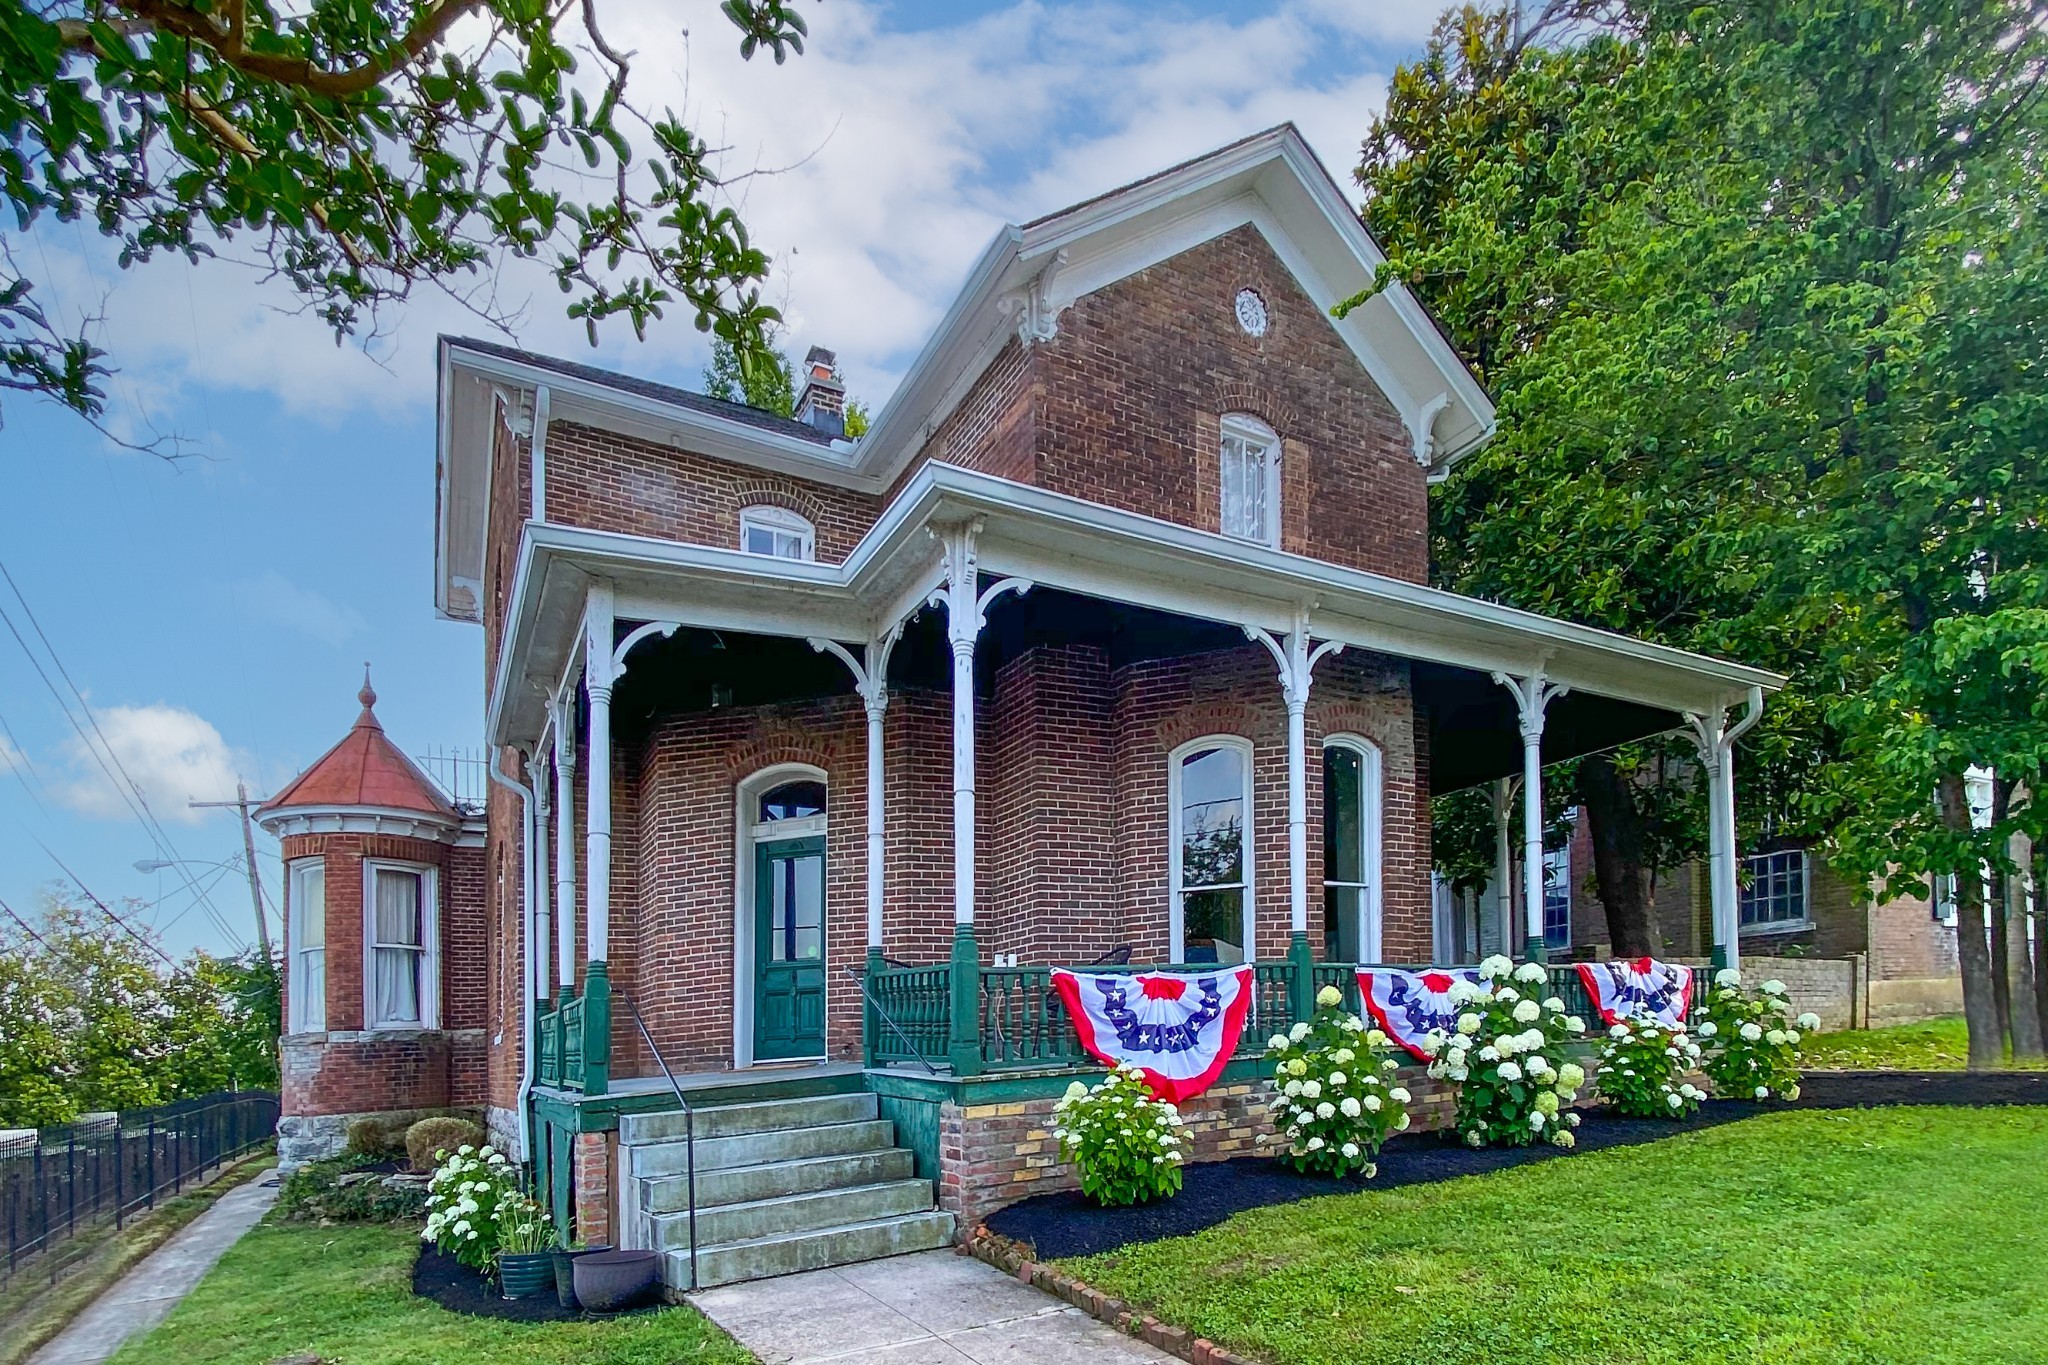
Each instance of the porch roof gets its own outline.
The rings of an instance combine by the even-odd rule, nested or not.
[[[535,739],[545,726],[545,700],[577,666],[585,589],[596,578],[613,582],[619,621],[670,621],[716,629],[864,642],[917,611],[943,580],[942,550],[930,528],[978,522],[979,570],[1133,606],[1282,634],[1306,611],[1312,636],[1417,662],[1418,692],[1436,708],[1443,742],[1435,757],[1461,785],[1514,769],[1513,702],[1487,675],[1537,672],[1573,689],[1553,712],[1555,746],[1546,729],[1546,761],[1643,737],[1785,682],[1775,673],[1237,540],[938,462],[923,465],[841,564],[786,561],[726,549],[550,524],[525,527],[488,726],[490,743]],[[1507,747],[1459,741],[1495,733]]]

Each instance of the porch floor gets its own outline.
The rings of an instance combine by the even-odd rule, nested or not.
[[[859,1062],[804,1062],[785,1064],[760,1064],[744,1069],[727,1069],[675,1073],[675,1084],[691,1096],[723,1089],[827,1080],[861,1073],[864,1069]],[[670,1093],[671,1087],[668,1078],[658,1074],[644,1077],[613,1077],[607,1086],[606,1097]],[[573,1100],[583,1099],[582,1092],[535,1084],[534,1091]]]

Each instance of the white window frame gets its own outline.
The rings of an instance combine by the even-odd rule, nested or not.
[[[1228,748],[1237,751],[1242,757],[1243,846],[1242,917],[1244,963],[1256,961],[1256,893],[1254,745],[1242,736],[1219,734],[1201,737],[1178,746],[1168,755],[1169,926],[1169,961],[1183,962],[1186,950],[1182,877],[1183,813],[1182,806],[1184,761],[1190,756],[1203,750]]]
[[[1361,923],[1355,928],[1361,963],[1381,963],[1383,951],[1383,893],[1384,757],[1378,745],[1366,737],[1351,733],[1336,733],[1325,737],[1322,750],[1347,749],[1359,755],[1361,762],[1360,781],[1361,865],[1365,880],[1356,883],[1330,879],[1325,868],[1324,887],[1359,887],[1364,893],[1360,898]],[[1324,819],[1328,820],[1329,798],[1326,787],[1323,798]]]
[[[325,859],[320,856],[293,859],[287,866],[290,918],[287,927],[287,947],[290,955],[287,991],[290,1013],[287,1031],[291,1033],[323,1032],[326,1028],[325,993],[326,978]],[[318,950],[322,960],[320,990],[309,989],[304,958],[305,926],[310,913],[317,913],[321,929],[321,946]],[[317,873],[321,889],[317,899],[307,892],[307,883]]]
[[[742,552],[812,563],[815,559],[815,528],[809,520],[797,512],[772,504],[756,504],[741,509],[739,521],[739,547]],[[795,536],[799,552],[795,557],[747,549],[748,533],[753,530],[766,531],[773,538]]]
[[[1809,850],[1799,847],[1745,855],[1743,862],[1750,883],[1739,890],[1737,909],[1738,931],[1741,936],[1764,936],[1799,932],[1812,928],[1812,888],[1813,866]],[[1758,863],[1792,856],[1799,858],[1801,914],[1798,919],[1780,919],[1757,923],[1742,923],[1742,904],[1756,884],[1758,876],[1768,872],[1768,868],[1759,868]]]
[[[1246,414],[1233,413],[1221,416],[1216,457],[1219,481],[1219,529],[1224,535],[1251,543],[1277,547],[1279,542],[1281,441],[1277,433],[1263,421]],[[1264,506],[1265,522],[1260,535],[1247,535],[1231,527],[1229,483],[1225,470],[1226,448],[1233,441],[1262,448],[1264,452]]]
[[[400,860],[366,858],[363,862],[363,975],[364,1022],[366,1031],[405,1031],[439,1029],[440,983],[440,954],[438,869],[433,865]],[[416,1021],[381,1021],[376,1013],[375,964],[375,884],[378,870],[413,873],[421,877],[422,914],[421,939],[420,1019]]]

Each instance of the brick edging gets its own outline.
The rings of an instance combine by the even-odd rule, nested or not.
[[[1099,1321],[1193,1365],[1256,1365],[1258,1363],[1143,1312],[1052,1266],[1033,1259],[1033,1247],[992,1233],[985,1225],[979,1225],[959,1246],[960,1253],[972,1256],[1067,1303]]]

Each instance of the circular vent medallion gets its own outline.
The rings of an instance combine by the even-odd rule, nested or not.
[[[1244,288],[1237,293],[1234,306],[1236,319],[1243,330],[1249,335],[1255,337],[1263,336],[1268,329],[1269,321],[1267,307],[1261,295],[1251,288]]]

